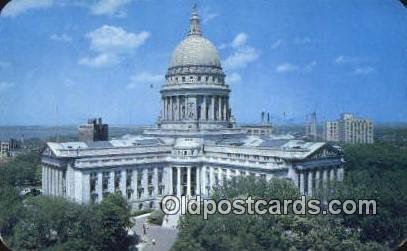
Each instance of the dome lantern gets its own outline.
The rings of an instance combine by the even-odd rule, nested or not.
[[[190,20],[190,29],[188,33],[188,35],[202,35],[201,31],[200,30],[200,19],[196,9],[196,4],[194,4]]]

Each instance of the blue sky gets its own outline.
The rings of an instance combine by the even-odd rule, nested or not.
[[[303,0],[285,1],[235,0],[223,1],[207,0],[197,2],[204,34],[218,49],[231,89],[231,103],[234,115],[239,122],[257,122],[262,110],[271,112],[273,122],[280,123],[285,112],[287,121],[302,122],[306,114],[316,110],[318,120],[334,119],[342,112],[346,111],[381,122],[407,122],[407,10],[397,1],[367,0],[349,1]],[[46,125],[83,123],[88,117],[102,116],[109,124],[153,124],[159,113],[159,92],[172,50],[185,35],[193,1],[169,0],[94,0],[90,1],[46,0],[13,0],[0,15],[0,125]]]

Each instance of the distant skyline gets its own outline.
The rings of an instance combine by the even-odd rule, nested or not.
[[[279,124],[286,114],[286,121],[301,123],[309,113],[316,111],[318,121],[337,119],[342,112],[351,112],[360,117],[365,117],[377,122],[407,122],[407,9],[398,1],[365,0],[355,1],[327,1],[323,0],[273,1],[218,1],[98,0],[86,1],[72,0],[12,0],[0,15],[0,125],[52,125],[81,124],[91,117],[102,117],[108,124],[152,124],[156,122],[160,107],[159,93],[172,51],[186,34],[192,5],[197,2],[204,35],[217,47],[232,91],[231,100],[232,112],[239,123],[259,122],[261,111],[270,112],[272,121]]]

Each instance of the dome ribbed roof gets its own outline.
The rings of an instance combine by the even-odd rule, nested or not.
[[[219,57],[216,49],[210,41],[203,37],[199,35],[189,35],[179,44],[173,52],[170,62],[170,68],[180,66],[187,66],[191,65],[202,66],[214,66],[219,67],[221,66]]]
[[[170,68],[182,66],[210,66],[221,67],[220,61],[217,50],[214,46],[210,41],[203,37],[200,28],[200,20],[198,15],[196,11],[196,6],[194,6],[192,14],[190,20],[190,25],[188,34],[185,39],[180,42],[173,52],[171,57],[169,69]]]

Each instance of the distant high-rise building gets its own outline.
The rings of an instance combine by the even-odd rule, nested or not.
[[[356,143],[365,144],[369,144],[374,142],[373,135],[373,124],[370,120],[361,118],[356,118],[350,113],[343,113],[337,121],[329,121],[325,122],[324,127],[324,137],[325,141],[340,142],[345,143],[358,144]]]
[[[317,139],[317,138],[316,113],[314,112],[309,115],[306,116],[306,118],[305,133],[308,138],[314,141],[318,140]]]
[[[338,142],[339,140],[338,126],[338,122],[336,121],[326,121],[323,126],[323,137],[325,141],[332,142]]]
[[[78,129],[79,135],[79,140],[82,141],[86,142],[95,141],[107,141],[108,139],[108,124],[103,124],[101,118],[97,119],[96,118],[92,119],[89,119],[87,124],[80,125]]]

